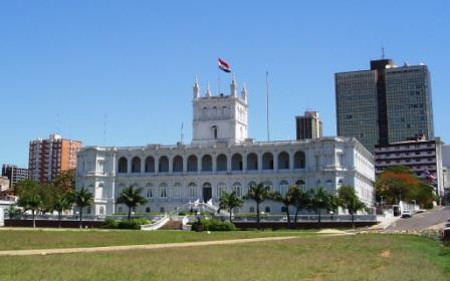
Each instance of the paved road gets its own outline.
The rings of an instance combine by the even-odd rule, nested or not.
[[[411,218],[402,218],[398,220],[386,229],[386,231],[413,231],[425,229],[446,222],[450,217],[450,212],[449,207],[442,207],[438,206],[431,210],[427,211],[423,213],[416,214]]]

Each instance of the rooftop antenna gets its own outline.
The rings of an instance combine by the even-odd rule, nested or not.
[[[385,59],[385,50],[383,46],[381,49],[382,53],[381,54],[381,59]]]
[[[266,113],[267,131],[267,141],[270,141],[270,137],[269,122],[269,90],[268,77],[269,73],[270,72],[266,71]]]

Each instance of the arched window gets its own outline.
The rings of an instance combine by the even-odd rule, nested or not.
[[[227,190],[227,187],[225,183],[221,182],[217,185],[217,197],[222,197]]]
[[[196,156],[195,155],[191,155],[188,157],[187,170],[189,172],[197,172],[198,168],[198,161]]]
[[[100,183],[97,188],[96,192],[96,196],[94,197],[99,198],[103,198],[104,187],[103,183]]]
[[[263,154],[263,167],[261,167],[265,170],[273,170],[274,167],[273,154],[269,152],[267,152]]]
[[[151,208],[150,207],[146,207],[145,212],[147,213],[151,213]]]
[[[211,155],[207,155],[209,154],[202,156],[202,171],[204,172],[208,172],[212,171],[212,159]]]
[[[214,106],[212,110],[212,117],[215,119],[217,119],[217,113],[218,115],[217,107]]]
[[[227,158],[225,154],[219,154],[217,158],[217,171],[227,171]]]
[[[121,157],[118,162],[118,173],[127,173],[127,159],[125,157]]]
[[[240,183],[239,182],[235,182],[234,184],[233,182],[233,190],[236,194],[237,197],[242,197],[242,187]]]
[[[100,206],[99,210],[99,214],[102,215],[105,213],[105,208],[102,206]]]
[[[181,191],[182,187],[181,183],[175,183],[173,187],[173,197],[174,197],[178,198],[181,197]]]
[[[154,195],[153,189],[153,185],[150,183],[149,182],[146,186],[146,197],[148,198],[152,198]]]
[[[163,183],[161,184],[160,185],[160,196],[161,198],[165,198],[168,197],[167,186],[167,184]]]
[[[195,183],[192,182],[188,184],[189,193],[189,197],[194,198],[192,197],[197,197],[197,188]]]
[[[286,206],[282,206],[281,208],[281,212],[285,213],[287,211],[287,207]]]
[[[202,112],[202,116],[203,118],[207,118],[207,107],[203,107]]]
[[[341,187],[343,184],[343,179],[341,179],[343,178],[339,179],[338,183],[338,187]]]
[[[304,169],[305,167],[305,153],[302,151],[297,151],[294,155],[294,168],[297,169]]]
[[[265,213],[270,213],[270,211],[271,211],[269,206],[266,206],[265,209]]]
[[[305,187],[305,182],[301,179],[299,180],[297,180],[295,184],[297,186],[301,189],[304,189]]]
[[[160,213],[165,213],[165,208],[164,207],[160,207]]]
[[[255,208],[254,207],[250,207],[249,210],[250,213],[254,213],[255,212]]]
[[[250,181],[248,184],[248,186],[249,190],[252,186],[256,186],[258,184],[254,181]]]
[[[243,169],[242,155],[238,153],[237,153],[232,156],[232,170],[235,171],[242,171]]]
[[[183,172],[183,160],[181,156],[178,155],[173,158],[173,172],[178,173]]]
[[[279,188],[279,192],[283,195],[285,195],[287,192],[289,188],[289,183],[286,181],[284,180],[280,182]]]
[[[155,171],[155,160],[152,156],[148,156],[145,161],[145,172],[148,173],[154,173]]]
[[[132,159],[132,163],[131,172],[134,173],[140,173],[141,171],[141,159],[139,157],[135,157]]]
[[[278,169],[289,169],[289,163],[290,159],[289,158],[289,154],[286,152],[280,152],[278,156]]]
[[[258,170],[258,163],[257,154],[255,153],[251,153],[247,155],[247,170]]]
[[[167,157],[165,156],[163,156],[159,158],[159,172],[163,173],[165,172],[169,172],[169,161]]]
[[[218,139],[218,129],[216,125],[214,125],[210,128],[212,129],[212,133],[213,139]]]
[[[118,212],[121,213],[123,212],[123,208],[122,207],[118,207]]]

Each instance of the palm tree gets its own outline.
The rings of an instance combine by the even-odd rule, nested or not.
[[[260,184],[250,186],[248,193],[245,197],[245,199],[250,199],[255,201],[256,203],[257,223],[257,228],[260,229],[260,204],[266,200],[271,198],[272,197],[269,186],[265,186],[264,183],[258,183]]]
[[[324,209],[329,209],[330,207],[331,202],[331,198],[327,191],[325,190],[321,187],[320,187],[316,190],[311,190],[312,204],[312,208],[315,209],[315,210],[318,215],[318,219],[319,227],[321,226],[321,210]]]
[[[73,194],[73,198],[76,206],[79,207],[79,216],[80,214],[79,220],[80,222],[79,227],[82,228],[82,214],[83,208],[91,205],[93,201],[93,195],[87,188],[83,187],[78,191],[77,191]]]
[[[301,189],[297,186],[295,186],[295,187],[292,191],[292,195],[294,203],[292,204],[294,205],[296,209],[294,219],[294,224],[297,223],[298,215],[299,211],[302,209],[311,209],[311,199],[310,192],[306,192]]]
[[[223,193],[219,200],[219,208],[218,212],[222,209],[228,209],[229,213],[229,219],[231,223],[232,221],[232,210],[235,208],[239,208],[243,206],[243,200],[237,196],[235,191],[234,191],[230,193],[226,192],[223,192]]]
[[[285,208],[285,212],[287,217],[288,227],[292,226],[291,225],[290,213],[289,208],[292,205],[294,205],[298,191],[299,190],[297,186],[294,185],[289,187],[288,191],[284,195],[278,192],[275,192],[273,196],[274,200],[277,201],[281,202],[284,206]]]
[[[25,194],[20,197],[18,201],[18,205],[22,207],[26,210],[31,210],[32,212],[33,228],[37,227],[36,226],[35,216],[36,212],[42,205],[42,200],[39,194],[38,193],[30,192],[29,194]]]
[[[366,208],[365,204],[359,200],[358,196],[356,194],[353,186],[341,186],[338,191],[339,205],[343,208],[348,210],[348,211],[351,215],[352,224],[352,228],[355,229],[354,216],[359,210],[362,210]]]
[[[142,191],[142,188],[134,188],[134,186],[130,186],[124,189],[123,189],[116,201],[116,204],[124,204],[129,208],[128,215],[128,220],[132,219],[131,218],[131,211],[136,207],[141,204],[145,204],[147,201],[145,198],[140,195]]]
[[[53,203],[53,210],[57,211],[58,213],[58,228],[62,227],[61,226],[61,215],[63,211],[70,209],[73,204],[74,198],[72,194],[68,193],[63,193],[59,192],[55,194],[55,195]]]

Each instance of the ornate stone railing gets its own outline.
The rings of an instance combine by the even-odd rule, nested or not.
[[[166,224],[166,223],[170,221],[170,217],[166,214],[164,217],[154,223],[145,225],[141,225],[141,230],[156,230],[160,228]]]

